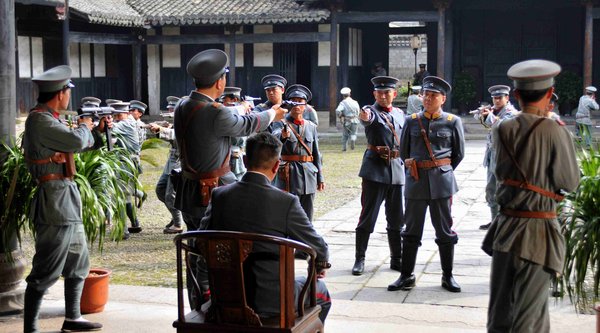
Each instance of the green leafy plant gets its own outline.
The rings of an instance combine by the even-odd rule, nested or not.
[[[141,187],[136,166],[125,149],[119,148],[109,151],[105,148],[80,153],[75,155],[75,161],[77,172],[74,179],[80,192],[82,201],[82,219],[87,238],[90,244],[98,242],[98,246],[101,251],[107,234],[114,240],[121,240],[127,220],[125,204],[133,186]],[[18,143],[13,145],[2,144],[6,155],[0,169],[0,193],[2,193],[2,216],[0,232],[5,245],[13,237],[21,238],[21,231],[34,231],[30,214],[30,203],[38,189],[26,166],[22,150]]]
[[[566,286],[569,297],[577,309],[583,311],[599,300],[600,270],[600,151],[593,148],[588,149],[582,148],[578,151],[581,175],[580,183],[576,191],[568,194],[562,206],[564,223],[563,230],[566,242],[566,253],[562,284]],[[593,285],[590,290],[588,283],[591,279]]]
[[[574,73],[570,71],[564,71],[555,78],[555,90],[559,98],[559,103],[567,102],[572,104],[578,101],[582,94],[583,81],[581,77]]]
[[[452,95],[455,101],[460,104],[467,104],[473,101],[474,97],[476,96],[476,92],[475,81],[471,74],[465,71],[455,75],[452,90]]]

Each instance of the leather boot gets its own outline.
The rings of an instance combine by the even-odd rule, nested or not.
[[[355,250],[355,261],[354,265],[352,269],[352,275],[362,275],[364,271],[365,258],[365,254],[367,249],[370,236],[370,233],[362,231],[356,231]]]
[[[415,285],[416,279],[414,273],[413,275],[419,245],[418,243],[406,242],[406,239],[403,245],[402,258],[402,263],[401,274],[399,278],[394,282],[388,286],[388,291],[405,290],[411,290]]]
[[[454,279],[452,274],[453,266],[454,248],[454,244],[444,244],[442,245],[438,245],[442,269],[443,273],[441,281],[441,284],[443,288],[451,292],[461,292],[461,288],[458,284]]]
[[[127,203],[126,206],[126,211],[127,215],[130,220],[132,226],[127,230],[131,233],[138,233],[142,231],[142,229],[139,224],[139,222],[133,211],[133,207],[132,203]]]
[[[401,236],[399,231],[388,230],[387,232],[388,242],[390,250],[390,255],[391,259],[390,264],[390,269],[395,270],[401,272],[402,254],[402,245]]]

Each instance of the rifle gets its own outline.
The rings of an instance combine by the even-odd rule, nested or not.
[[[98,122],[101,118],[105,117],[110,116],[114,113],[115,109],[112,107],[108,106],[106,107],[82,107],[77,110],[78,116],[82,118],[85,117],[89,117]],[[111,129],[107,126],[105,126],[105,131],[107,143],[107,148],[110,152],[113,148]]]

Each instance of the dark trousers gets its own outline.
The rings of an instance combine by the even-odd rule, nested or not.
[[[198,309],[205,301],[201,293],[208,291],[208,273],[206,263],[204,258],[200,256],[190,256],[188,269],[186,273],[186,286],[188,293],[188,297],[191,309]],[[188,231],[201,230],[205,230],[207,226],[204,226],[200,223],[203,216],[197,217],[183,212],[183,218]],[[195,287],[194,279],[196,281],[200,289],[200,293]],[[193,240],[190,240],[190,246],[193,246]]]
[[[445,244],[455,244],[458,239],[457,234],[451,229],[453,222],[451,215],[451,205],[452,197],[447,198],[423,200],[406,199],[406,209],[405,213],[406,227],[402,234],[404,242],[419,243],[422,238],[426,211],[428,207],[436,235],[436,242],[438,245]]]
[[[494,251],[492,257],[492,262],[490,284],[490,296],[487,327],[488,332],[550,332],[550,326],[548,308],[548,302],[550,282],[550,275],[542,266],[522,259],[510,253]]]
[[[402,185],[394,185],[375,182],[363,179],[362,183],[361,204],[362,208],[358,224],[356,228],[357,232],[373,233],[374,229],[381,205],[385,199],[385,211],[388,231],[400,231],[404,224],[405,219],[403,210],[402,189]]]
[[[297,195],[299,199],[301,207],[302,207],[309,219],[312,224],[313,221],[313,211],[314,211],[313,207],[315,195],[314,193],[311,194]]]

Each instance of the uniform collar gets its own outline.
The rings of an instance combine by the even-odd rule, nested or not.
[[[214,99],[211,97],[207,95],[197,91],[192,91],[192,92],[189,97],[197,100],[201,100],[205,101],[214,102]]]
[[[390,105],[389,107],[384,107],[376,103],[376,106],[378,110],[388,112],[388,113],[392,111],[393,110],[393,106]]]
[[[427,112],[423,111],[423,115],[426,119],[430,120],[434,119],[433,120],[437,119],[441,117],[442,113],[440,110],[439,110],[432,115],[431,115]]]
[[[33,110],[37,110],[37,112],[43,112],[43,111],[51,113],[51,114],[55,119],[59,119],[60,114],[56,111],[52,109],[46,104],[38,103],[33,109]]]

